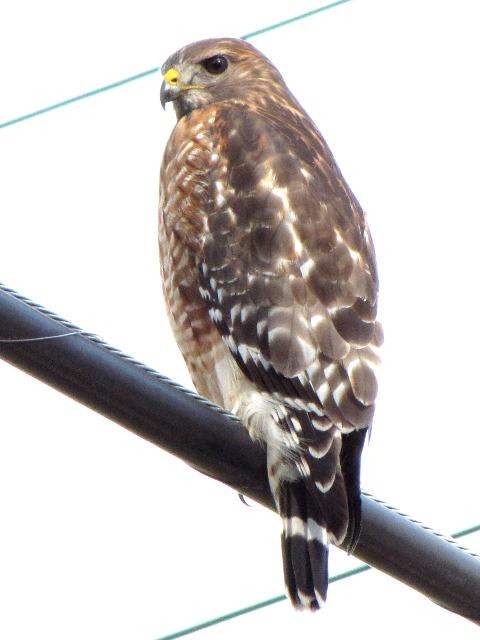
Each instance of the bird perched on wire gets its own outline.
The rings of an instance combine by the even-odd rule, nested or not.
[[[187,45],[168,58],[162,68],[161,105],[172,101],[178,120],[167,144],[161,168],[159,239],[164,296],[174,334],[198,392],[240,417],[252,437],[266,443],[269,484],[283,525],[282,548],[286,588],[294,607],[316,610],[325,602],[328,582],[328,543],[343,544],[352,551],[361,532],[360,459],[365,437],[372,422],[377,386],[375,373],[382,330],[376,319],[378,280],[373,246],[363,212],[341,174],[321,134],[288,89],[277,69],[249,43],[234,39],[210,39]]]

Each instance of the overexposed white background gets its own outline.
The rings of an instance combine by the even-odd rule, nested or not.
[[[381,282],[381,311],[386,337],[378,407],[372,437],[364,456],[362,487],[441,531],[450,532],[478,523],[480,416],[478,405],[478,263],[480,227],[478,184],[480,141],[478,79],[480,9],[470,0],[355,0],[250,40],[273,61],[324,134],[350,186],[366,210],[376,246]],[[0,637],[10,640],[40,639],[149,640],[283,592],[277,516],[258,506],[245,508],[232,490],[206,478],[155,447],[0,361],[1,409],[0,436]],[[156,237],[159,162],[175,116],[159,108],[159,73],[0,130],[0,280],[185,385],[191,384],[166,322],[161,296]],[[313,0],[224,3],[85,0],[79,2],[5,0],[0,25],[0,123],[159,65],[168,55],[186,43],[206,37],[239,36],[321,6]],[[295,614],[286,602],[195,634],[200,639],[257,637],[262,633],[279,639],[331,637],[396,638],[427,633],[438,640],[478,638],[478,629],[382,574],[373,571],[331,585],[327,607],[315,616]],[[329,567],[332,575],[359,562],[334,549]],[[465,538],[463,544],[480,551],[480,534]]]

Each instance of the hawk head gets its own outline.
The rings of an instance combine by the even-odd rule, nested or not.
[[[162,106],[173,100],[176,113],[178,119],[195,109],[220,101],[233,98],[254,100],[261,88],[272,83],[284,85],[281,75],[272,64],[249,43],[238,39],[210,39],[197,42],[186,46],[170,56],[162,66],[163,81],[160,96]]]

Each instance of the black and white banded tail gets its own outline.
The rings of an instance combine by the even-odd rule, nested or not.
[[[328,547],[330,542],[337,544],[345,543],[349,553],[354,549],[360,533],[361,510],[360,491],[360,458],[367,430],[363,429],[342,435],[335,425],[323,431],[327,444],[322,448],[302,447],[304,453],[294,461],[286,459],[269,464],[269,479],[283,527],[281,538],[285,583],[288,595],[293,605],[298,609],[317,610],[325,604],[328,587]],[[301,421],[305,433],[315,427],[316,419],[310,415],[297,412],[295,418]]]
[[[303,481],[284,482],[280,491],[278,509],[282,519],[283,529],[281,539],[285,582],[288,595],[293,605],[298,608],[315,610],[321,607],[326,599],[328,584],[328,535],[324,518],[315,502],[315,497],[310,495]]]

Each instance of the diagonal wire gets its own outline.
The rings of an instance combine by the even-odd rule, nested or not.
[[[27,114],[15,118],[0,124],[0,129],[5,128],[40,115],[68,105],[113,89],[153,74],[159,72],[159,67],[156,67],[140,73],[118,81],[65,100]]]
[[[50,340],[55,335],[71,344],[69,349],[54,349],[60,340],[53,340],[46,360],[44,347],[2,349],[2,357],[94,409],[151,442],[176,454],[193,467],[236,488],[248,487],[248,493],[266,506],[273,507],[264,471],[265,462],[260,449],[255,447],[242,427],[234,428],[222,442],[222,451],[226,453],[226,466],[233,468],[238,461],[238,454],[248,450],[247,457],[239,456],[251,475],[264,480],[259,488],[250,486],[249,481],[241,474],[234,479],[229,468],[224,476],[208,462],[217,457],[218,426],[227,431],[230,427],[228,420],[239,420],[191,391],[183,392],[181,386],[107,344],[98,336],[80,330],[74,325],[0,284],[1,324],[7,340],[12,340],[11,331],[15,330],[14,341]],[[478,554],[462,547],[451,537],[441,534],[382,500],[363,492],[371,537],[376,538],[387,553],[380,558],[372,541],[359,550],[366,563],[379,567],[417,589],[445,608],[479,624],[478,595],[479,584]],[[215,443],[215,454],[194,456],[178,450],[178,443],[189,437],[188,431],[200,421]],[[157,378],[162,391],[160,404],[152,401],[151,395],[145,394],[146,411],[130,411],[145,387],[150,389],[151,376]],[[109,403],[99,398],[98,390],[85,371],[96,365],[105,379],[106,397],[111,396]],[[176,442],[171,433],[176,417],[187,424],[187,431],[180,429],[182,437]],[[170,412],[163,429],[157,430],[158,410]],[[75,350],[65,333],[65,328],[73,333],[86,333],[87,337],[77,337]],[[389,546],[381,537],[387,532],[389,523],[397,528],[397,536],[386,535],[392,539]],[[431,573],[430,580],[417,579],[428,574],[410,570],[412,561]],[[399,554],[397,541],[408,550],[418,542],[418,553]],[[118,389],[126,385],[134,390],[126,403]],[[456,538],[479,531],[479,524],[454,534]],[[235,433],[235,447],[229,451],[227,443]],[[346,576],[368,570],[361,566]],[[389,555],[402,561],[395,564],[388,561]],[[445,585],[445,570],[450,573],[449,584]],[[262,606],[284,599],[278,596]],[[438,563],[438,554],[444,554],[444,562]],[[65,379],[75,383],[66,388]],[[128,419],[133,412],[139,420]],[[112,358],[115,362],[115,373],[112,365]],[[425,554],[426,564],[420,554]],[[191,416],[198,411],[197,418]],[[200,438],[202,446],[206,440]],[[261,607],[253,605],[253,610]]]
[[[245,40],[246,40],[271,31],[291,24],[297,21],[304,19],[346,3],[353,0],[338,0],[310,11],[274,24],[258,30],[249,33],[240,37]]]
[[[194,391],[184,387],[180,384],[163,375],[141,362],[117,349],[103,340],[103,338],[93,333],[84,330],[73,323],[30,299],[0,282],[0,292],[4,292],[10,295],[50,318],[60,323],[70,331],[56,335],[47,335],[36,338],[21,336],[6,339],[0,336],[0,344],[12,344],[22,342],[37,342],[47,340],[64,338],[73,335],[86,335],[92,341],[119,357],[126,360],[141,369],[147,372],[167,384],[193,398],[198,402],[223,415],[236,422],[240,420],[236,416],[225,410],[208,399],[201,396]]]
[[[265,600],[258,602],[254,604],[192,626],[162,637],[157,640],[173,640],[196,632],[232,619],[283,601],[287,599],[286,595],[282,594],[281,595]],[[351,570],[332,576],[329,580],[329,584],[361,573],[371,568],[369,565],[361,565]]]
[[[282,594],[281,595],[267,599],[237,610],[178,631],[171,633],[156,640],[174,640],[207,628],[266,607],[283,601],[287,599],[286,595]],[[363,573],[371,569],[366,563],[349,570],[332,576],[329,580],[329,584]],[[480,524],[452,533],[450,538],[457,539],[480,531]]]
[[[451,537],[455,539],[475,533],[480,531],[480,524],[465,529],[461,531],[454,533]]]
[[[71,104],[97,95],[154,74],[158,73],[161,67],[155,67],[129,77],[65,100],[1,123],[0,124],[0,129],[8,127]],[[304,19],[346,3],[353,0],[337,0],[337,1],[320,7],[310,11],[241,36],[242,39],[246,40],[271,31],[288,25],[300,20]]]

